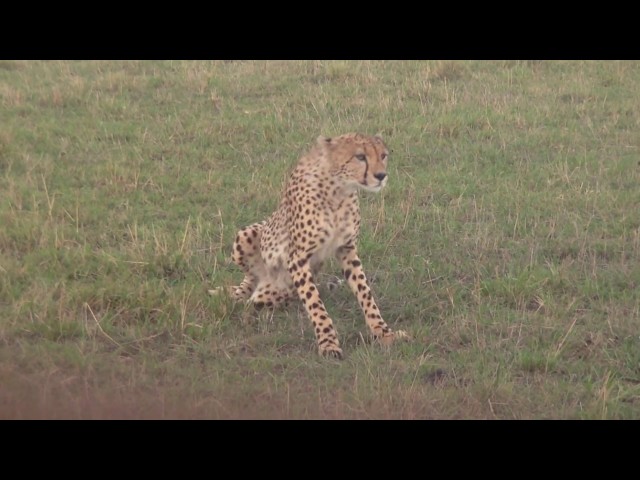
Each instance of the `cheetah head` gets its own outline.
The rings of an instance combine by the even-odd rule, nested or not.
[[[385,186],[388,180],[387,167],[389,152],[380,135],[368,136],[356,133],[350,133],[338,137],[328,138],[320,136],[317,141],[321,148],[325,151],[331,165],[331,170],[335,173],[337,178],[343,181],[344,185],[351,188],[360,188],[367,191],[378,192]]]

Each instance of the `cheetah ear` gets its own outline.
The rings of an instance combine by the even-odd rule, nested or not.
[[[332,138],[328,137],[323,137],[325,136],[321,135],[317,138],[317,144],[324,147],[332,142]]]
[[[381,132],[379,132],[374,135],[374,138],[378,139],[382,141],[384,141],[382,137],[382,136]]]

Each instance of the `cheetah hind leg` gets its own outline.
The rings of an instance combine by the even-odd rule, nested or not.
[[[249,299],[256,287],[257,282],[256,273],[261,271],[264,267],[263,262],[260,256],[260,242],[262,231],[266,222],[252,224],[238,231],[232,247],[232,261],[244,271],[245,277],[239,286],[234,286],[226,288],[222,287],[208,290],[209,295],[217,295],[227,290],[230,297],[236,301],[241,301]]]
[[[293,298],[293,292],[289,290],[280,290],[273,288],[268,284],[265,286],[258,286],[250,296],[249,301],[253,304],[256,309],[260,309],[264,307],[271,308],[276,308],[285,304]]]

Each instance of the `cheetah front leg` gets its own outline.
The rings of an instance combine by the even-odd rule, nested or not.
[[[308,315],[313,325],[320,354],[324,356],[330,356],[338,358],[342,358],[342,350],[340,349],[337,334],[332,321],[319,295],[318,289],[314,282],[309,262],[309,255],[303,251],[296,251],[291,255],[288,268],[298,295],[304,305]]]
[[[348,245],[341,248],[339,252],[343,273],[348,284],[354,294],[358,300],[365,317],[365,321],[370,329],[374,337],[380,341],[383,345],[389,345],[397,338],[409,338],[406,332],[400,330],[393,332],[383,319],[376,303],[373,297],[359,258],[357,252],[355,245]]]

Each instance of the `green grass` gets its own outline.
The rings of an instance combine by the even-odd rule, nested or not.
[[[640,62],[474,61],[310,62],[65,62],[0,61],[0,418],[502,418],[640,419],[640,83]],[[289,170],[317,136],[349,132],[382,133],[392,150],[389,187],[378,195],[362,195],[363,224],[359,251],[384,317],[392,327],[407,330],[415,340],[384,350],[370,343],[358,304],[347,289],[320,289],[338,330],[346,359],[341,362],[318,358],[312,330],[300,306],[260,314],[224,299],[206,296],[206,289],[239,282],[241,274],[229,260],[230,245],[238,228],[266,217],[275,208]],[[326,273],[340,273],[335,263]]]

